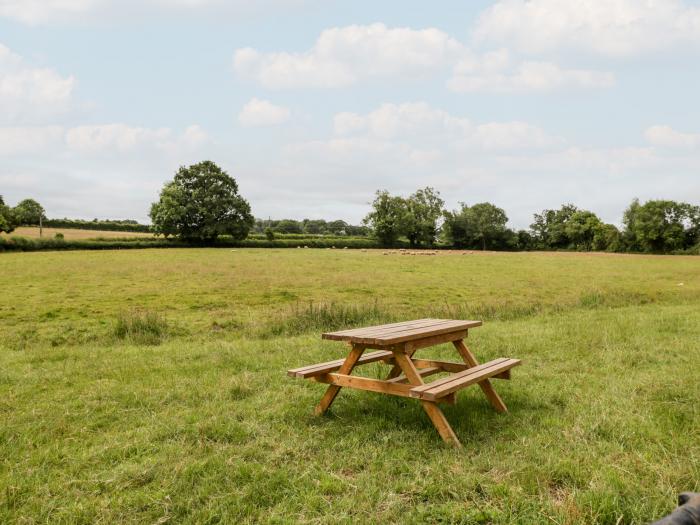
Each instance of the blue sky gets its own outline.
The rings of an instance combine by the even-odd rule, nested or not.
[[[302,0],[227,1],[219,0],[0,0],[0,192],[10,204],[29,196],[43,202],[50,217],[147,218],[149,205],[178,166],[211,158],[234,176],[257,217],[338,218],[359,223],[378,188],[406,195],[425,185],[440,190],[449,207],[488,200],[504,208],[515,227],[527,227],[534,212],[572,201],[617,224],[631,199],[668,198],[700,203],[700,2],[685,0],[531,0],[411,2],[345,2]]]

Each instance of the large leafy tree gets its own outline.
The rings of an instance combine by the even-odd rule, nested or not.
[[[17,225],[13,210],[9,206],[5,205],[3,197],[0,194],[0,233],[3,232],[9,233],[13,231]]]
[[[547,249],[567,248],[570,247],[571,241],[567,234],[566,227],[568,222],[575,213],[579,211],[577,207],[571,204],[565,204],[558,210],[554,210],[548,209],[539,214],[534,214],[534,221],[531,225],[531,230],[540,248]]]
[[[372,203],[372,211],[364,218],[364,223],[370,226],[374,234],[383,245],[390,246],[396,243],[399,237],[405,233],[406,218],[408,213],[406,200],[398,196],[392,196],[385,190],[381,191],[377,191],[375,199]]]
[[[438,232],[438,221],[443,214],[444,201],[440,197],[439,192],[430,187],[418,190],[405,200],[406,208],[406,213],[404,217],[404,225],[403,230],[411,246],[424,245],[433,245]]]
[[[650,200],[642,205],[636,198],[625,212],[623,220],[625,227],[624,237],[631,249],[649,252],[663,253],[688,248],[697,242],[700,234],[700,207],[685,203],[668,200]]]
[[[45,212],[43,207],[34,199],[24,199],[15,206],[13,210],[16,221],[19,225],[32,226],[40,224],[41,219],[45,218]]]
[[[589,251],[593,248],[593,243],[596,233],[601,227],[603,223],[595,213],[585,210],[578,210],[571,214],[563,224],[563,229],[564,237],[569,241],[569,247],[584,251]]]
[[[509,231],[506,226],[508,218],[504,210],[488,202],[484,202],[471,206],[461,203],[461,209],[446,213],[444,227],[445,235],[449,242],[458,247],[480,247],[483,251],[487,248],[507,247],[503,244],[517,244],[517,237],[511,231],[509,236]],[[509,241],[506,237],[514,237]]]
[[[158,202],[152,204],[150,214],[155,232],[167,236],[175,236],[187,240],[211,243],[220,235],[229,235],[237,240],[245,239],[254,222],[249,203],[239,195],[237,182],[212,161],[204,161],[197,164],[180,168],[172,181],[165,183]]]

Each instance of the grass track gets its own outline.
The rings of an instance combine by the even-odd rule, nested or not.
[[[421,257],[310,250],[151,250],[147,251],[7,254],[0,257],[3,275],[11,275],[0,301],[0,522],[131,523],[440,522],[477,523],[644,523],[671,510],[677,491],[700,489],[700,387],[694,370],[700,357],[700,262],[693,258],[606,256],[567,254],[486,254]],[[503,355],[523,358],[513,380],[496,384],[511,412],[503,417],[492,411],[476,387],[461,393],[457,405],[444,409],[465,448],[460,452],[444,447],[417,402],[343,390],[329,417],[315,418],[310,413],[324,386],[285,377],[285,369],[343,355],[343,345],[320,341],[317,333],[261,339],[253,336],[268,322],[289,315],[293,304],[310,300],[360,303],[376,300],[388,316],[401,317],[428,313],[447,296],[450,308],[486,314],[486,326],[470,332],[470,345],[481,361]],[[117,315],[129,304],[164,314],[176,330],[161,346],[135,346],[109,338]],[[450,348],[442,347],[425,353],[453,358]]]
[[[141,232],[130,232],[102,230],[89,230],[69,228],[60,228],[44,227],[41,237],[47,239],[53,239],[57,233],[63,233],[65,240],[84,240],[102,238],[110,239],[129,238],[135,237],[142,238],[153,238],[153,234]],[[37,227],[19,227],[9,234],[0,233],[0,236],[11,237],[16,236],[36,239],[40,239],[40,229]]]

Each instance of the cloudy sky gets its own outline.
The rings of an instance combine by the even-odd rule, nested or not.
[[[360,222],[377,188],[405,195],[424,185],[438,188],[450,207],[489,200],[506,209],[514,227],[528,226],[533,212],[572,201],[617,224],[632,197],[678,199],[700,204],[700,0],[541,0],[459,1],[181,0],[0,0],[0,192],[10,204],[29,196],[41,201],[50,217],[147,218],[150,203],[179,166],[211,158],[234,176],[257,217],[328,218]]]

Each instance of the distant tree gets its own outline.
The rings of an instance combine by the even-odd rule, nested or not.
[[[517,236],[511,231],[506,228],[508,219],[504,210],[490,203],[486,202],[476,204],[471,207],[461,202],[461,209],[446,213],[444,226],[445,234],[448,241],[457,247],[481,248],[483,251],[487,248],[506,248],[509,243],[513,247],[517,246]]]
[[[418,190],[405,200],[406,212],[404,218],[404,225],[402,229],[408,239],[411,246],[425,245],[429,246],[433,244],[438,232],[438,221],[442,217],[444,202],[440,197],[439,192],[430,187]]]
[[[181,167],[172,181],[166,183],[161,192],[159,201],[151,205],[150,215],[155,232],[167,236],[173,235],[183,239],[205,242],[212,242],[220,235],[229,235],[238,241],[246,237],[254,222],[248,202],[239,195],[237,182],[212,161],[205,161],[186,167]]]
[[[575,210],[562,225],[562,229],[564,236],[568,241],[568,247],[581,251],[591,251],[596,233],[600,229],[603,224],[596,214],[585,210]]]
[[[377,191],[375,199],[372,203],[372,210],[365,218],[363,222],[369,226],[374,234],[382,245],[389,246],[394,245],[400,236],[404,234],[405,230],[406,216],[408,212],[407,207],[406,200],[398,196],[392,196],[385,190],[381,191]]]
[[[316,220],[304,219],[302,222],[303,233],[313,235],[318,235],[326,233],[327,228],[327,224],[325,220]]]
[[[625,227],[624,237],[631,249],[647,252],[664,253],[689,248],[697,242],[700,231],[700,207],[685,203],[668,200],[651,200],[641,205],[636,198],[626,210],[623,219]]]
[[[540,249],[558,249],[571,247],[571,240],[568,236],[566,230],[566,226],[571,217],[578,211],[577,207],[571,204],[565,204],[558,210],[543,210],[542,213],[534,215],[534,221],[531,225],[531,230]]]
[[[40,224],[40,220],[45,218],[45,212],[43,207],[34,199],[24,199],[14,207],[13,212],[18,225],[31,226],[38,225]]]
[[[277,222],[277,224],[272,228],[276,232],[286,234],[301,234],[303,230],[301,223],[295,220],[288,219],[284,219]]]
[[[592,242],[592,249],[598,251],[606,251],[615,252],[623,250],[623,244],[621,234],[617,227],[611,224],[606,224],[602,223],[596,227]]]
[[[536,248],[535,240],[530,232],[526,230],[519,230],[516,232],[517,242],[517,249],[521,250],[526,251],[532,250]]]
[[[4,232],[9,233],[13,231],[17,225],[17,222],[13,211],[10,207],[6,205],[2,196],[0,194],[0,233]]]
[[[369,233],[369,227],[362,225],[347,225],[345,230],[347,235],[358,236],[367,236]]]
[[[347,230],[349,226],[345,221],[341,220],[335,220],[327,223],[326,228],[327,232],[336,235],[347,235]]]
[[[265,236],[268,241],[273,241],[275,237],[275,234],[271,227],[267,227],[264,231]]]

